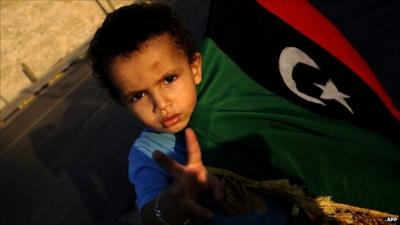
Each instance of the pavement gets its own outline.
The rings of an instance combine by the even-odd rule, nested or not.
[[[127,224],[135,218],[135,196],[133,187],[128,180],[127,157],[131,144],[138,135],[142,127],[126,110],[111,101],[104,90],[100,89],[90,74],[90,69],[85,59],[77,62],[66,71],[65,77],[38,97],[36,101],[15,120],[0,132],[1,143],[0,160],[1,187],[0,224],[42,224]]]

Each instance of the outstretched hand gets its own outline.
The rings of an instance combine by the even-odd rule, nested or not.
[[[175,179],[173,184],[171,184],[168,190],[171,195],[184,210],[193,215],[204,218],[213,218],[213,212],[199,204],[198,201],[200,196],[211,193],[216,200],[221,201],[223,197],[223,183],[215,176],[208,172],[202,161],[201,154],[201,150],[194,132],[192,129],[188,128],[185,131],[187,154],[187,165],[182,165],[159,151],[154,151],[153,156],[154,160],[173,175]]]

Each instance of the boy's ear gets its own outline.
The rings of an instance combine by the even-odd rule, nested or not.
[[[191,66],[192,73],[194,77],[194,81],[196,85],[200,84],[200,83],[202,79],[202,57],[200,53],[198,51],[193,57],[193,58],[192,62],[190,66]]]

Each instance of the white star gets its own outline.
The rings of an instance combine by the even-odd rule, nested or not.
[[[314,85],[318,87],[323,91],[320,97],[322,99],[331,100],[335,100],[341,104],[345,107],[353,114],[354,114],[351,108],[347,103],[345,99],[346,98],[350,98],[350,96],[343,93],[339,91],[330,78],[325,85],[325,86],[320,84],[314,83]]]

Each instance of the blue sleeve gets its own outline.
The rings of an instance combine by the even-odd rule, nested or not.
[[[159,167],[154,160],[147,155],[135,148],[135,145],[132,149],[132,153],[129,162],[129,175],[130,181],[134,184],[137,198],[136,199],[136,203],[139,209],[142,209],[144,205],[153,199],[162,191],[166,189],[171,182],[171,178],[161,169]]]
[[[129,176],[130,182],[134,184],[137,198],[136,203],[139,209],[142,209],[144,205],[156,197],[161,192],[167,188],[171,184],[173,179],[172,175],[160,167],[152,158],[152,154],[155,150],[159,150],[173,159],[182,164],[186,163],[186,149],[180,135],[153,132],[147,130],[142,133],[132,146],[128,159],[129,159]]]

